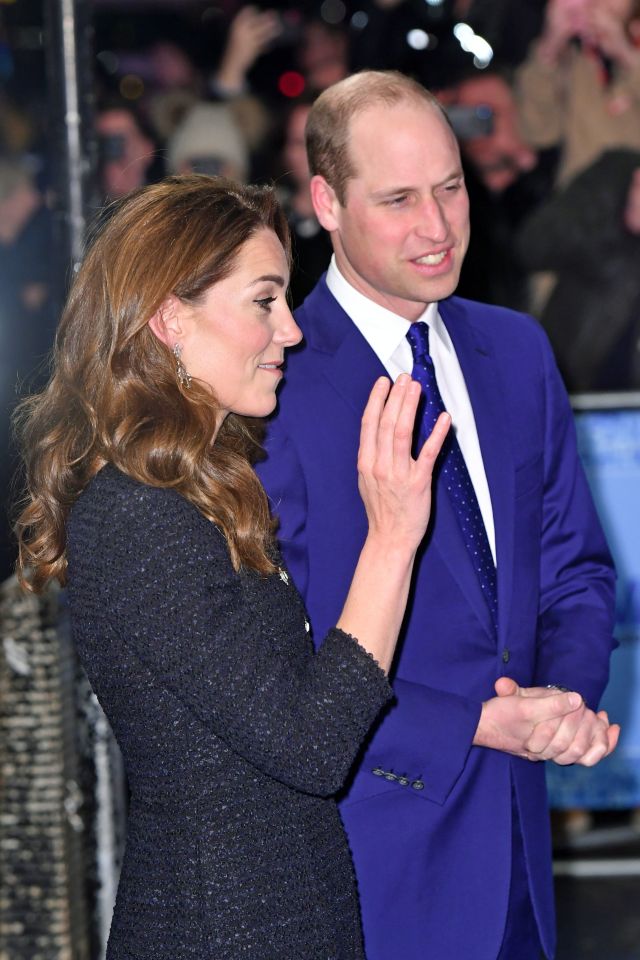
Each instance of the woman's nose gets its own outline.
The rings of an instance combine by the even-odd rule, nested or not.
[[[293,346],[302,340],[302,333],[295,320],[288,306],[285,306],[277,324],[273,340],[287,347]]]

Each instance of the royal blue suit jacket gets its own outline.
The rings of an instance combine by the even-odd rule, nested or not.
[[[510,881],[512,788],[518,805],[533,905],[544,949],[551,958],[556,942],[544,765],[471,745],[483,701],[493,696],[495,678],[506,674],[524,686],[558,684],[576,689],[595,709],[607,680],[612,641],[614,578],[611,561],[576,452],[572,413],[545,335],[535,321],[514,312],[453,297],[440,303],[440,313],[455,346],[471,399],[492,500],[498,559],[499,635],[497,639],[446,491],[436,487],[433,515],[418,562],[394,668],[395,702],[375,728],[340,805],[358,875],[368,960],[495,960],[503,934]],[[364,338],[332,296],[323,278],[295,315],[306,339],[290,356],[278,410],[269,427],[266,460],[258,469],[282,524],[279,535],[285,559],[305,599],[317,639],[338,619],[368,526],[358,493],[356,463],[361,415],[374,380],[385,371]]]

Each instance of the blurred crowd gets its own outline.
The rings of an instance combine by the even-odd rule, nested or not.
[[[640,18],[640,0],[365,0],[351,3],[335,0],[272,8],[227,2],[203,12],[203,34],[218,41],[208,46],[194,29],[150,31],[138,42],[120,28],[127,20],[126,4],[98,8],[94,62],[97,205],[168,174],[198,171],[249,181],[276,181],[293,231],[295,260],[291,297],[297,306],[329,263],[330,244],[313,215],[303,130],[312,99],[329,85],[361,67],[399,69],[416,77],[438,95],[460,140],[472,210],[472,241],[461,279],[459,294],[532,312],[547,329],[570,392],[640,389]],[[46,112],[0,93],[0,494],[5,500],[11,471],[9,412],[18,396],[46,374],[41,364],[51,344],[63,278],[52,275],[52,228]],[[9,574],[11,554],[8,537],[1,536],[0,578]]]

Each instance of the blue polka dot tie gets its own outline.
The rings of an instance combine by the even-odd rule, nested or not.
[[[497,627],[497,582],[496,569],[475,491],[461,449],[451,428],[440,456],[440,471],[442,481],[448,493],[460,524],[465,544],[470,554],[495,627]],[[412,323],[406,336],[411,346],[414,362],[412,378],[421,384],[424,400],[421,428],[423,437],[427,438],[445,407],[437,383],[433,362],[429,352],[429,328],[425,322]]]

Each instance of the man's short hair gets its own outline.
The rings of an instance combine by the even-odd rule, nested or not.
[[[340,203],[344,206],[348,180],[356,175],[352,160],[349,154],[350,122],[355,115],[369,108],[380,105],[392,105],[402,102],[418,104],[427,104],[439,110],[446,119],[446,114],[436,98],[423,85],[396,71],[377,71],[365,70],[350,76],[326,89],[313,104],[306,125],[305,136],[310,170],[312,175],[320,174],[333,189]]]

